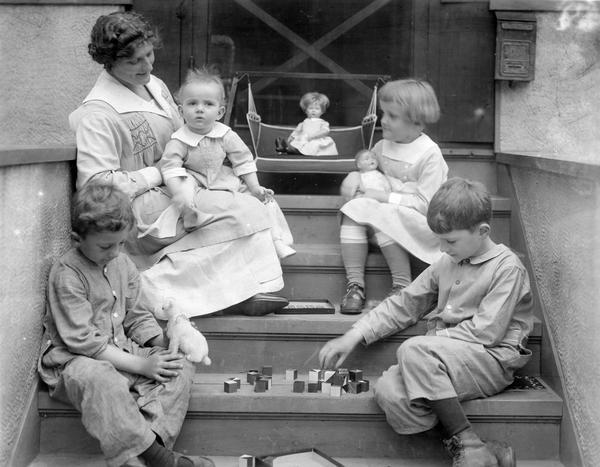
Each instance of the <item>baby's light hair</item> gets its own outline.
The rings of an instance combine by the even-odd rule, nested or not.
[[[121,190],[112,184],[102,181],[91,180],[78,190],[73,197],[71,222],[72,230],[84,239],[89,232],[118,232],[131,229],[135,222],[129,197]]]
[[[323,113],[326,111],[329,106],[330,102],[327,96],[324,94],[316,92],[308,92],[301,97],[299,105],[303,111],[306,111],[310,104],[315,103],[319,104]]]
[[[181,96],[186,86],[196,83],[213,83],[218,86],[221,94],[220,102],[223,106],[225,103],[226,97],[224,85],[219,75],[214,71],[207,67],[205,67],[200,69],[196,68],[188,70],[184,81],[175,95],[176,100],[180,103],[181,101]]]
[[[433,233],[444,234],[454,230],[472,230],[482,223],[490,223],[492,216],[492,210],[490,194],[482,183],[461,178],[455,177],[448,180],[439,188],[430,201],[427,213],[427,222]]]
[[[410,121],[416,124],[423,126],[437,122],[440,117],[440,107],[434,90],[428,82],[415,79],[404,79],[402,80],[390,81],[383,86],[378,93],[379,101],[386,103],[394,103],[401,107]]]

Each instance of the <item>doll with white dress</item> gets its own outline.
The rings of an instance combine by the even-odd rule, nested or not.
[[[390,181],[378,168],[379,164],[375,154],[370,150],[366,149],[362,149],[355,155],[355,164],[358,170],[350,172],[344,179],[341,185],[340,192],[345,201],[358,197],[365,193],[367,189],[381,190],[387,193],[392,192],[392,186]]]
[[[329,135],[329,123],[320,117],[325,113],[329,105],[329,100],[327,96],[321,93],[315,92],[310,92],[303,95],[300,101],[300,106],[305,113],[307,118],[300,122],[288,138],[287,141],[282,138],[277,138],[275,144],[278,153],[311,155],[315,156],[326,155],[337,155],[338,153],[336,145],[334,141]]]

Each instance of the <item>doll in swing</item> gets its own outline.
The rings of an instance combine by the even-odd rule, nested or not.
[[[303,95],[300,101],[300,106],[306,115],[306,118],[301,122],[298,125],[287,139],[280,138],[276,138],[275,143],[277,153],[284,154],[297,154],[317,156],[324,155],[338,155],[337,147],[333,139],[329,135],[329,123],[320,117],[325,113],[329,105],[329,100],[327,96],[321,93],[315,92],[310,92]]]

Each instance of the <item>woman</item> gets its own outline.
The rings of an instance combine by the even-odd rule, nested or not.
[[[138,226],[137,232],[127,241],[126,250],[142,271],[142,279],[149,292],[150,306],[158,318],[166,318],[163,309],[171,302],[188,316],[204,315],[228,308],[252,315],[266,314],[286,305],[287,299],[270,294],[283,288],[282,270],[269,233],[268,215],[261,212],[266,208],[256,198],[232,192],[198,191],[194,204],[206,207],[205,219],[200,228],[191,232],[185,232],[177,210],[172,204],[158,167],[164,148],[170,137],[183,123],[169,91],[164,83],[152,75],[155,48],[159,43],[158,35],[152,26],[140,16],[131,12],[116,12],[99,18],[93,28],[88,49],[93,59],[105,68],[81,106],[69,116],[71,128],[76,132],[77,154],[77,188],[92,178],[106,178],[130,194]],[[177,225],[173,230],[165,230],[162,225]],[[159,222],[170,216],[175,222]]]

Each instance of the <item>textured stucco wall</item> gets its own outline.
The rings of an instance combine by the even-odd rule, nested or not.
[[[584,12],[588,22],[574,21],[567,24],[563,22],[561,31],[561,13],[537,13],[537,39],[535,80],[527,83],[515,83],[511,88],[506,81],[501,84],[500,99],[497,103],[500,114],[498,121],[497,147],[500,152],[535,153],[551,158],[593,163],[600,163],[600,78],[600,13],[593,11]]]
[[[563,384],[585,464],[591,467],[600,465],[600,352],[598,333],[600,327],[600,194],[600,187],[598,182],[533,170],[512,168],[512,173],[518,204],[521,211],[526,238],[531,254],[532,269],[545,310],[545,318],[549,326],[563,376]]]
[[[101,66],[93,62],[87,52],[90,31],[97,17],[118,8],[109,6],[0,5],[0,61],[3,65],[0,75],[0,145],[24,145],[33,144],[50,145],[73,144],[74,138],[68,127],[67,115],[76,108],[88,92],[101,70]]]
[[[37,379],[35,370],[41,335],[41,319],[48,271],[53,259],[69,246],[69,199],[72,188],[68,163],[18,166],[0,169],[0,256],[2,263],[0,270],[0,331],[0,402],[0,465],[7,466],[10,453],[15,444],[31,390]]]
[[[565,399],[579,444],[584,465],[592,467],[600,465],[600,343],[597,336],[600,328],[600,181],[578,178],[537,170],[512,167],[511,172],[535,277],[561,374]],[[540,155],[551,159],[600,165],[600,18],[594,3],[587,2],[588,9],[578,17],[564,17],[558,12],[536,12],[538,29],[535,80],[528,83],[500,84],[497,105],[497,121],[496,148],[502,152]],[[574,446],[562,446],[570,450]]]
[[[40,320],[48,270],[53,258],[64,251],[69,244],[69,203],[72,187],[69,163],[30,165],[0,168],[0,257],[3,263],[0,272],[0,390],[0,465],[8,467],[11,453],[15,446],[33,385],[37,378],[35,365],[41,336]],[[21,145],[53,146],[74,143],[74,138],[68,127],[67,116],[82,101],[102,68],[90,59],[87,49],[91,27],[98,16],[117,10],[117,6],[4,5],[0,7],[0,61],[2,68],[0,75],[0,146]]]

